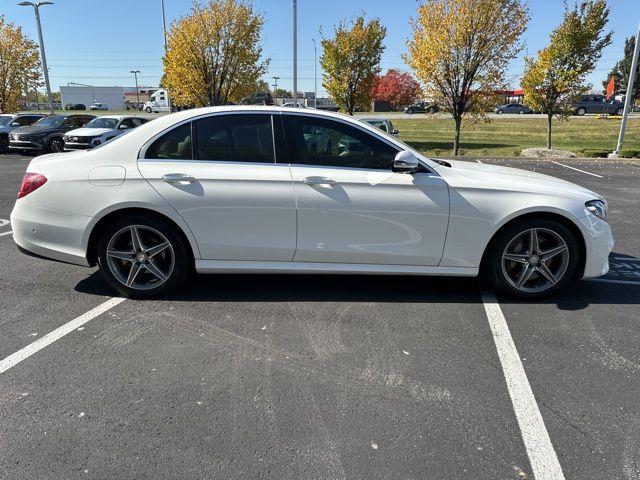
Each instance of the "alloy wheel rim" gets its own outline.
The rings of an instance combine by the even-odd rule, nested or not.
[[[530,293],[537,293],[545,291],[556,285],[564,276],[568,268],[570,256],[569,249],[564,239],[557,233],[552,230],[544,228],[532,228],[519,233],[509,242],[503,252],[501,261],[503,275],[510,285],[521,292]]]
[[[172,246],[168,239],[162,233],[155,229],[144,225],[132,225],[123,228],[112,236],[107,246],[106,257],[109,269],[114,276],[122,285],[135,290],[149,290],[157,288],[162,285],[170,278],[175,266],[175,254]]]

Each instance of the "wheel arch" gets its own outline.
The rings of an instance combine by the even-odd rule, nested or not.
[[[89,235],[87,246],[87,260],[90,266],[95,266],[97,263],[97,249],[100,237],[110,223],[117,219],[128,215],[139,214],[153,217],[166,222],[173,227],[189,247],[189,252],[192,259],[198,258],[198,253],[197,246],[194,242],[181,226],[174,220],[165,214],[150,208],[140,207],[123,207],[109,212],[100,218],[93,226]]]
[[[559,213],[547,211],[539,211],[535,212],[530,212],[519,214],[505,221],[494,233],[485,247],[480,264],[480,272],[486,271],[486,262],[495,243],[500,234],[506,229],[515,224],[525,220],[540,219],[553,220],[565,226],[575,237],[579,247],[579,255],[578,268],[576,274],[576,278],[581,278],[585,269],[586,259],[586,244],[584,236],[577,224],[570,218]]]

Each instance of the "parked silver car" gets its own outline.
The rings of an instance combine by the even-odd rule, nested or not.
[[[359,119],[365,123],[372,125],[391,135],[396,136],[399,134],[399,130],[395,129],[390,119],[381,117],[368,117],[364,118]]]
[[[534,111],[529,107],[527,105],[515,103],[508,103],[510,104],[501,105],[494,108],[494,113],[499,114],[530,114]]]

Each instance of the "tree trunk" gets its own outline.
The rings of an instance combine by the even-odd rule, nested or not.
[[[461,116],[456,116],[455,118],[454,116],[455,128],[455,132],[453,149],[453,153],[454,157],[458,156],[459,152],[460,142],[460,136],[461,124],[462,120]]]
[[[547,149],[551,149],[551,143],[552,123],[552,119],[553,115],[548,113],[547,118]]]

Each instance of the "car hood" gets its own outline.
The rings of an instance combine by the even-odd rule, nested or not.
[[[496,190],[526,192],[533,193],[554,195],[573,198],[586,201],[596,199],[604,200],[600,195],[579,185],[547,175],[515,168],[464,161],[446,160],[451,164],[451,168],[443,167],[438,167],[438,171],[448,183],[452,187],[492,189]]]
[[[115,129],[103,128],[81,128],[75,129],[70,131],[65,134],[68,136],[99,136],[108,133],[116,131]]]
[[[45,134],[62,130],[59,128],[46,127],[32,126],[24,126],[22,127],[18,127],[12,130],[11,133],[24,134]]]

